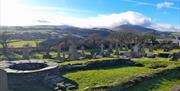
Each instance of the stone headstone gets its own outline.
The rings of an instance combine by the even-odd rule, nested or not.
[[[154,48],[152,44],[149,46],[149,52],[153,52]]]
[[[23,52],[23,59],[29,59],[30,58],[29,54],[30,56],[30,47],[27,43],[27,45],[24,45]]]
[[[100,54],[103,54],[104,52],[104,45],[102,43],[100,46]]]
[[[60,52],[61,54],[61,49],[60,46],[57,50],[58,54],[56,55],[59,57],[61,57]]]
[[[135,45],[134,47],[133,45],[132,51],[138,53],[139,51],[139,45]]]
[[[85,50],[84,46],[81,46],[81,50],[82,56],[85,56]]]
[[[135,44],[137,45],[133,46],[131,56],[134,57],[140,57],[145,56],[145,52],[144,47],[139,45],[140,44]]]
[[[111,52],[112,54],[113,50],[113,45],[111,44],[109,44],[108,52]]]
[[[5,70],[4,72],[4,70],[0,68],[0,91],[8,91],[8,87],[7,78],[7,74]]]
[[[119,51],[119,46],[116,42],[115,47],[115,54],[118,55]]]
[[[77,60],[79,57],[76,46],[75,45],[71,45],[69,48],[69,55],[70,53],[69,59],[72,60]]]

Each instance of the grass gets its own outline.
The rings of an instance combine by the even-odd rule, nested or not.
[[[86,63],[92,61],[104,61],[109,60],[116,59],[118,58],[100,58],[98,59],[85,59],[79,60],[69,61],[61,63],[59,64],[61,65],[74,64],[81,64]]]
[[[36,43],[42,42],[39,40],[21,40],[19,41],[14,41],[10,43],[9,44],[10,48],[12,46],[15,48],[21,48],[25,45],[28,44],[33,47],[36,47]]]
[[[40,40],[11,40],[11,42],[7,45],[10,47],[18,48],[22,48],[24,45],[28,44],[33,47],[36,47],[36,43],[38,43],[42,41]],[[2,48],[2,45],[0,45],[0,48]]]
[[[79,84],[79,90],[81,90],[86,87],[101,86],[110,86],[117,83],[125,81],[131,78],[137,76],[141,76],[149,73],[153,73],[151,72],[153,71],[147,68],[137,67],[122,67],[124,68],[119,67],[121,68],[108,69],[96,70],[80,71],[72,73],[66,74],[64,76],[72,80],[73,80]]]
[[[168,53],[172,54],[178,52],[180,52],[180,50],[179,49],[175,49],[168,51],[170,52],[165,52],[161,49],[157,49],[159,50],[155,50],[152,52],[156,54],[163,53]]]
[[[129,91],[171,91],[171,90],[174,85],[178,85],[179,84],[180,86],[180,72],[176,71],[175,72],[168,74],[168,75],[156,78],[147,80],[141,83],[136,86],[132,87],[126,90]]]
[[[121,67],[111,68],[95,70],[79,71],[71,73],[64,74],[63,76],[71,80],[77,82],[75,83],[79,84],[79,88],[78,91],[80,91],[84,88],[86,87],[103,86],[110,86],[124,82],[134,77],[142,76],[144,75],[156,73],[166,69],[170,69],[179,66],[180,63],[178,62],[174,62],[166,60],[168,59],[156,58],[155,60],[150,58],[141,58],[137,59],[133,59],[134,61],[143,63],[146,66],[142,67]],[[169,67],[164,68],[152,69],[149,68],[150,65],[156,64],[159,63],[165,64]],[[167,88],[169,88],[168,86]]]

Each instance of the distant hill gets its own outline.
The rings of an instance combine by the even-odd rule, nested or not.
[[[126,31],[139,32],[158,32],[158,31],[150,28],[146,28],[141,26],[135,25],[125,24],[123,25],[117,26],[113,28],[112,29],[116,31]]]
[[[81,37],[86,37],[94,34],[98,34],[105,37],[106,36],[110,34],[111,32],[122,31],[140,32],[144,32],[142,33],[149,32],[154,32],[159,35],[161,34],[165,34],[165,33],[149,28],[141,27],[143,26],[133,25],[126,24],[124,25],[117,26],[113,28],[82,28],[66,25],[44,25],[26,26],[1,26],[0,28],[0,32],[7,31],[17,34],[15,36],[15,38],[19,37],[18,38],[24,37],[28,39],[31,38],[45,38],[43,37],[51,35],[54,36],[59,36],[61,37],[65,35],[73,35]],[[31,36],[32,35],[34,36]]]
[[[90,35],[97,34],[102,35],[100,36],[105,36],[109,35],[112,31],[110,29],[100,28],[81,28],[72,26],[64,25],[37,25],[35,26],[13,26],[9,27],[7,26],[3,26],[0,28],[0,32],[5,31],[13,32],[18,34],[33,33],[51,34],[52,35],[61,36],[69,34],[77,36],[86,37]]]

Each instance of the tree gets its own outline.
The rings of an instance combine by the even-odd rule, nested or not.
[[[6,33],[8,32],[2,32],[4,33],[0,33],[0,43],[2,46],[2,53],[6,55],[8,47],[8,43],[10,42],[10,34]]]

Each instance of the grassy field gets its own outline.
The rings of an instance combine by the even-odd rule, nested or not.
[[[134,77],[141,76],[149,74],[151,74],[162,71],[162,70],[169,69],[179,66],[180,66],[180,64],[179,62],[175,62],[169,61],[166,59],[158,58],[154,59],[146,58],[143,58],[139,59],[132,59],[138,62],[140,62],[144,64],[146,66],[142,67],[122,67],[108,68],[95,70],[79,71],[71,73],[64,74],[63,76],[71,80],[77,82],[75,83],[79,84],[79,88],[78,91],[81,90],[86,87],[103,86],[110,86],[124,82]],[[167,65],[167,67],[166,68],[150,69],[149,67],[155,64],[160,64]],[[172,87],[166,87],[166,85],[161,84],[163,85],[160,86],[165,86],[166,88],[170,88]],[[139,90],[142,91],[144,90]],[[138,89],[137,91],[139,91]],[[161,91],[160,89],[159,91]]]
[[[22,48],[24,45],[28,44],[33,47],[36,47],[36,43],[38,43],[42,41],[40,40],[11,40],[11,42],[7,45],[10,47],[18,48]],[[0,49],[2,47],[0,44]]]
[[[36,47],[36,43],[42,42],[39,40],[22,40],[20,41],[14,41],[10,43],[9,42],[9,46],[12,46],[16,48],[20,48],[27,44],[28,44],[33,47]]]

